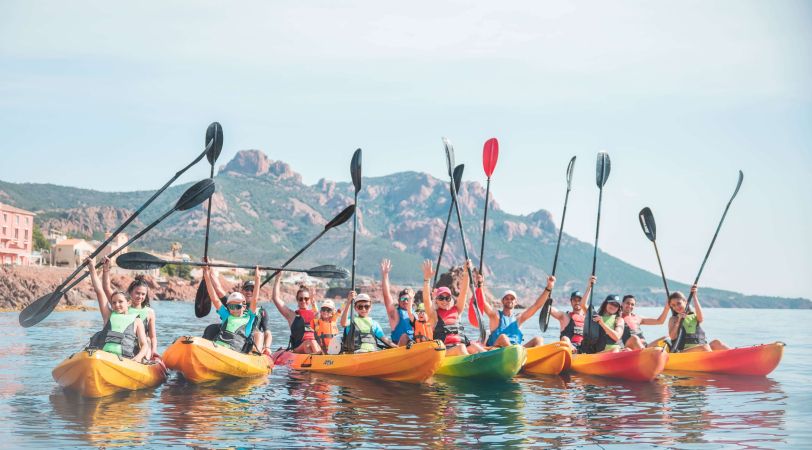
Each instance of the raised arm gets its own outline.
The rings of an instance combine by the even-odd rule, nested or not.
[[[423,277],[423,301],[429,321],[432,325],[437,322],[436,312],[434,308],[433,309],[432,299],[431,280],[434,273],[433,264],[432,260],[424,260],[422,267]]]
[[[380,265],[382,281],[381,280],[381,285],[383,297],[383,302],[386,309],[391,329],[395,329],[397,327],[399,319],[396,309],[391,296],[389,275],[391,268],[391,261],[388,259],[383,259]]]
[[[212,273],[212,270],[210,266],[203,266],[203,275],[208,295],[212,304],[215,308],[215,311],[219,310],[222,307],[222,303],[216,291],[216,290],[213,278],[215,278]]]
[[[105,324],[109,319],[111,312],[109,300],[104,291],[95,266],[96,265],[95,258],[87,258],[85,261],[89,272],[93,289],[96,295],[99,306],[99,310]]]
[[[254,283],[255,289],[254,287],[253,293],[249,301],[249,308],[252,313],[256,314],[257,310],[257,306],[259,294],[259,287],[261,283],[260,272],[258,265],[255,269],[254,279]]]
[[[491,329],[492,330],[498,327],[499,317],[497,311],[492,306],[490,301],[493,297],[487,289],[485,282],[484,275],[477,272],[475,275],[475,284],[483,298],[483,311],[488,317],[490,319]]]
[[[588,300],[591,294],[592,289],[597,280],[596,276],[592,275],[588,281],[583,297],[581,304],[582,313],[586,314]]]
[[[108,299],[112,297],[114,291],[113,291],[110,279],[111,260],[106,256],[103,258],[102,275],[102,281],[103,289]]]
[[[281,283],[281,274],[276,276],[273,287],[271,298],[272,302],[283,317],[291,324],[295,317],[295,313],[291,309],[287,307],[281,299],[280,287]]]
[[[653,318],[642,318],[640,322],[641,325],[660,325],[666,322],[670,308],[668,304],[668,300],[667,299],[664,308],[659,317],[655,319]]]
[[[471,260],[467,260],[463,267],[463,275],[462,279],[460,283],[460,293],[457,299],[456,303],[456,307],[460,315],[465,311],[470,281],[469,275],[472,265]]]
[[[677,338],[679,327],[680,319],[683,319],[685,316],[684,312],[675,316],[672,316],[669,320],[668,328],[669,334],[669,338],[673,341]]]
[[[211,272],[211,283],[214,288],[215,294],[217,298],[221,298],[227,295],[228,293],[222,286],[219,280],[219,277],[215,274],[213,270]]]
[[[527,320],[535,315],[535,314],[547,301],[554,286],[555,282],[555,276],[549,276],[547,282],[547,284],[544,290],[536,300],[533,305],[523,311],[519,316],[517,320],[520,325]]]
[[[342,327],[348,327],[348,313],[350,309],[354,307],[354,300],[356,296],[355,291],[349,291],[346,305],[348,306],[342,311],[340,319],[340,323]]]
[[[703,314],[698,295],[698,289],[696,285],[693,285],[690,292],[694,295],[694,306],[697,322],[699,323],[703,322]]]

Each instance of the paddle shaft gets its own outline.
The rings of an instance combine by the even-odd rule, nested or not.
[[[484,257],[485,241],[487,225],[487,219],[489,203],[489,191],[491,180],[488,176],[486,184],[486,191],[484,211],[483,226],[481,244],[480,252],[479,271],[480,274],[485,274],[483,273],[484,265]]]
[[[442,239],[437,262],[435,272],[434,281],[433,285],[436,285],[438,280],[439,272],[445,245],[451,218],[454,209],[454,201],[452,197],[452,203],[449,208],[448,214],[444,231]]]
[[[599,188],[599,199],[597,216],[595,241],[593,253],[592,276],[594,277],[596,273],[596,265],[599,235],[601,214],[602,198],[603,187],[602,184]],[[590,296],[587,308],[587,314],[584,325],[586,336],[590,336],[591,332],[585,330],[591,330],[592,326],[597,326],[592,322],[592,318],[594,289],[590,289]]]
[[[323,230],[315,237],[310,241],[301,249],[286,261],[282,264],[281,269],[277,270],[273,273],[265,278],[261,284],[260,288],[267,284],[269,282],[276,276],[282,272],[284,268],[310,247],[314,243],[326,233],[330,229],[328,228]]]
[[[666,295],[668,298],[670,295],[670,293],[663,267],[661,261],[661,259],[656,241],[652,241],[657,259]]]
[[[561,241],[562,238],[568,203],[569,194],[571,189],[569,183],[566,191],[561,223],[559,230],[551,275],[554,277],[556,273],[558,259]],[[549,323],[549,316],[550,318],[549,309],[553,300],[551,294],[545,303],[546,308],[542,308],[539,317],[542,331],[546,331]]]
[[[208,257],[209,238],[210,228],[210,224],[212,205],[212,198],[208,199],[206,222],[206,225],[204,247],[204,258]],[[214,179],[214,162],[211,162],[210,178]]]

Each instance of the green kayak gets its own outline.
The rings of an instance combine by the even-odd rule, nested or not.
[[[437,375],[472,378],[497,379],[510,379],[519,372],[526,359],[526,349],[520,345],[513,345],[508,347],[500,348],[470,355],[447,356],[443,359],[439,368],[435,373]]]

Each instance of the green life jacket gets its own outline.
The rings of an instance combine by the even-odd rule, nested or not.
[[[701,327],[697,319],[696,315],[694,312],[687,314],[683,320],[682,325],[685,333],[679,350],[683,350],[707,343],[704,331]]]
[[[612,341],[603,329],[601,329],[601,340],[604,345],[603,346],[602,350],[607,350],[611,349],[620,348],[621,346],[620,342],[616,341]],[[615,328],[618,316],[614,315],[602,315],[601,319],[608,328],[613,329]]]
[[[369,317],[362,318],[360,317],[353,317],[354,330],[353,341],[354,347],[354,351],[357,353],[377,351],[377,342],[375,337],[372,333],[373,320]]]
[[[111,312],[110,316],[103,329],[92,336],[89,343],[88,348],[97,349],[101,349],[107,352],[128,358],[132,358],[135,354],[135,349],[137,345],[137,338],[134,328],[134,324],[139,315],[129,312],[126,314],[120,314],[115,312]]]
[[[244,314],[239,317],[230,315],[224,320],[220,327],[215,343],[220,345],[227,346],[238,352],[244,352],[244,348],[249,339],[246,333],[247,325],[251,318],[249,314]]]

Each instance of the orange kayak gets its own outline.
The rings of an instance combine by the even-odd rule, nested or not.
[[[78,392],[82,396],[95,398],[107,396],[122,390],[135,390],[159,386],[166,378],[166,368],[160,360],[144,364],[100,350],[84,350],[70,356],[53,369],[52,376],[57,383],[64,388]]]
[[[556,342],[526,349],[527,358],[522,370],[527,373],[536,374],[556,375],[569,368],[572,361],[572,357],[570,348],[565,342]]]
[[[761,345],[708,352],[691,352],[671,353],[665,367],[669,371],[682,371],[705,372],[738,375],[765,376],[774,370],[780,362],[783,355],[785,344],[781,342]]]
[[[570,370],[578,373],[637,381],[650,381],[663,371],[670,355],[661,348],[657,347],[640,350],[616,352],[612,353],[580,354],[573,355]]]
[[[245,378],[267,375],[272,369],[273,363],[267,355],[244,354],[223,346],[217,345],[210,341],[201,337],[184,336],[177,338],[171,346],[164,352],[163,359],[167,367],[181,372],[186,379],[195,383],[220,380],[226,378]]]
[[[301,354],[284,351],[275,352],[273,356],[275,364],[288,366],[294,369],[298,370],[347,376],[380,378],[385,380],[418,383],[424,382],[433,375],[439,366],[445,355],[445,346],[440,340],[413,344],[411,347],[401,347],[365,353],[329,355],[317,355]]]

